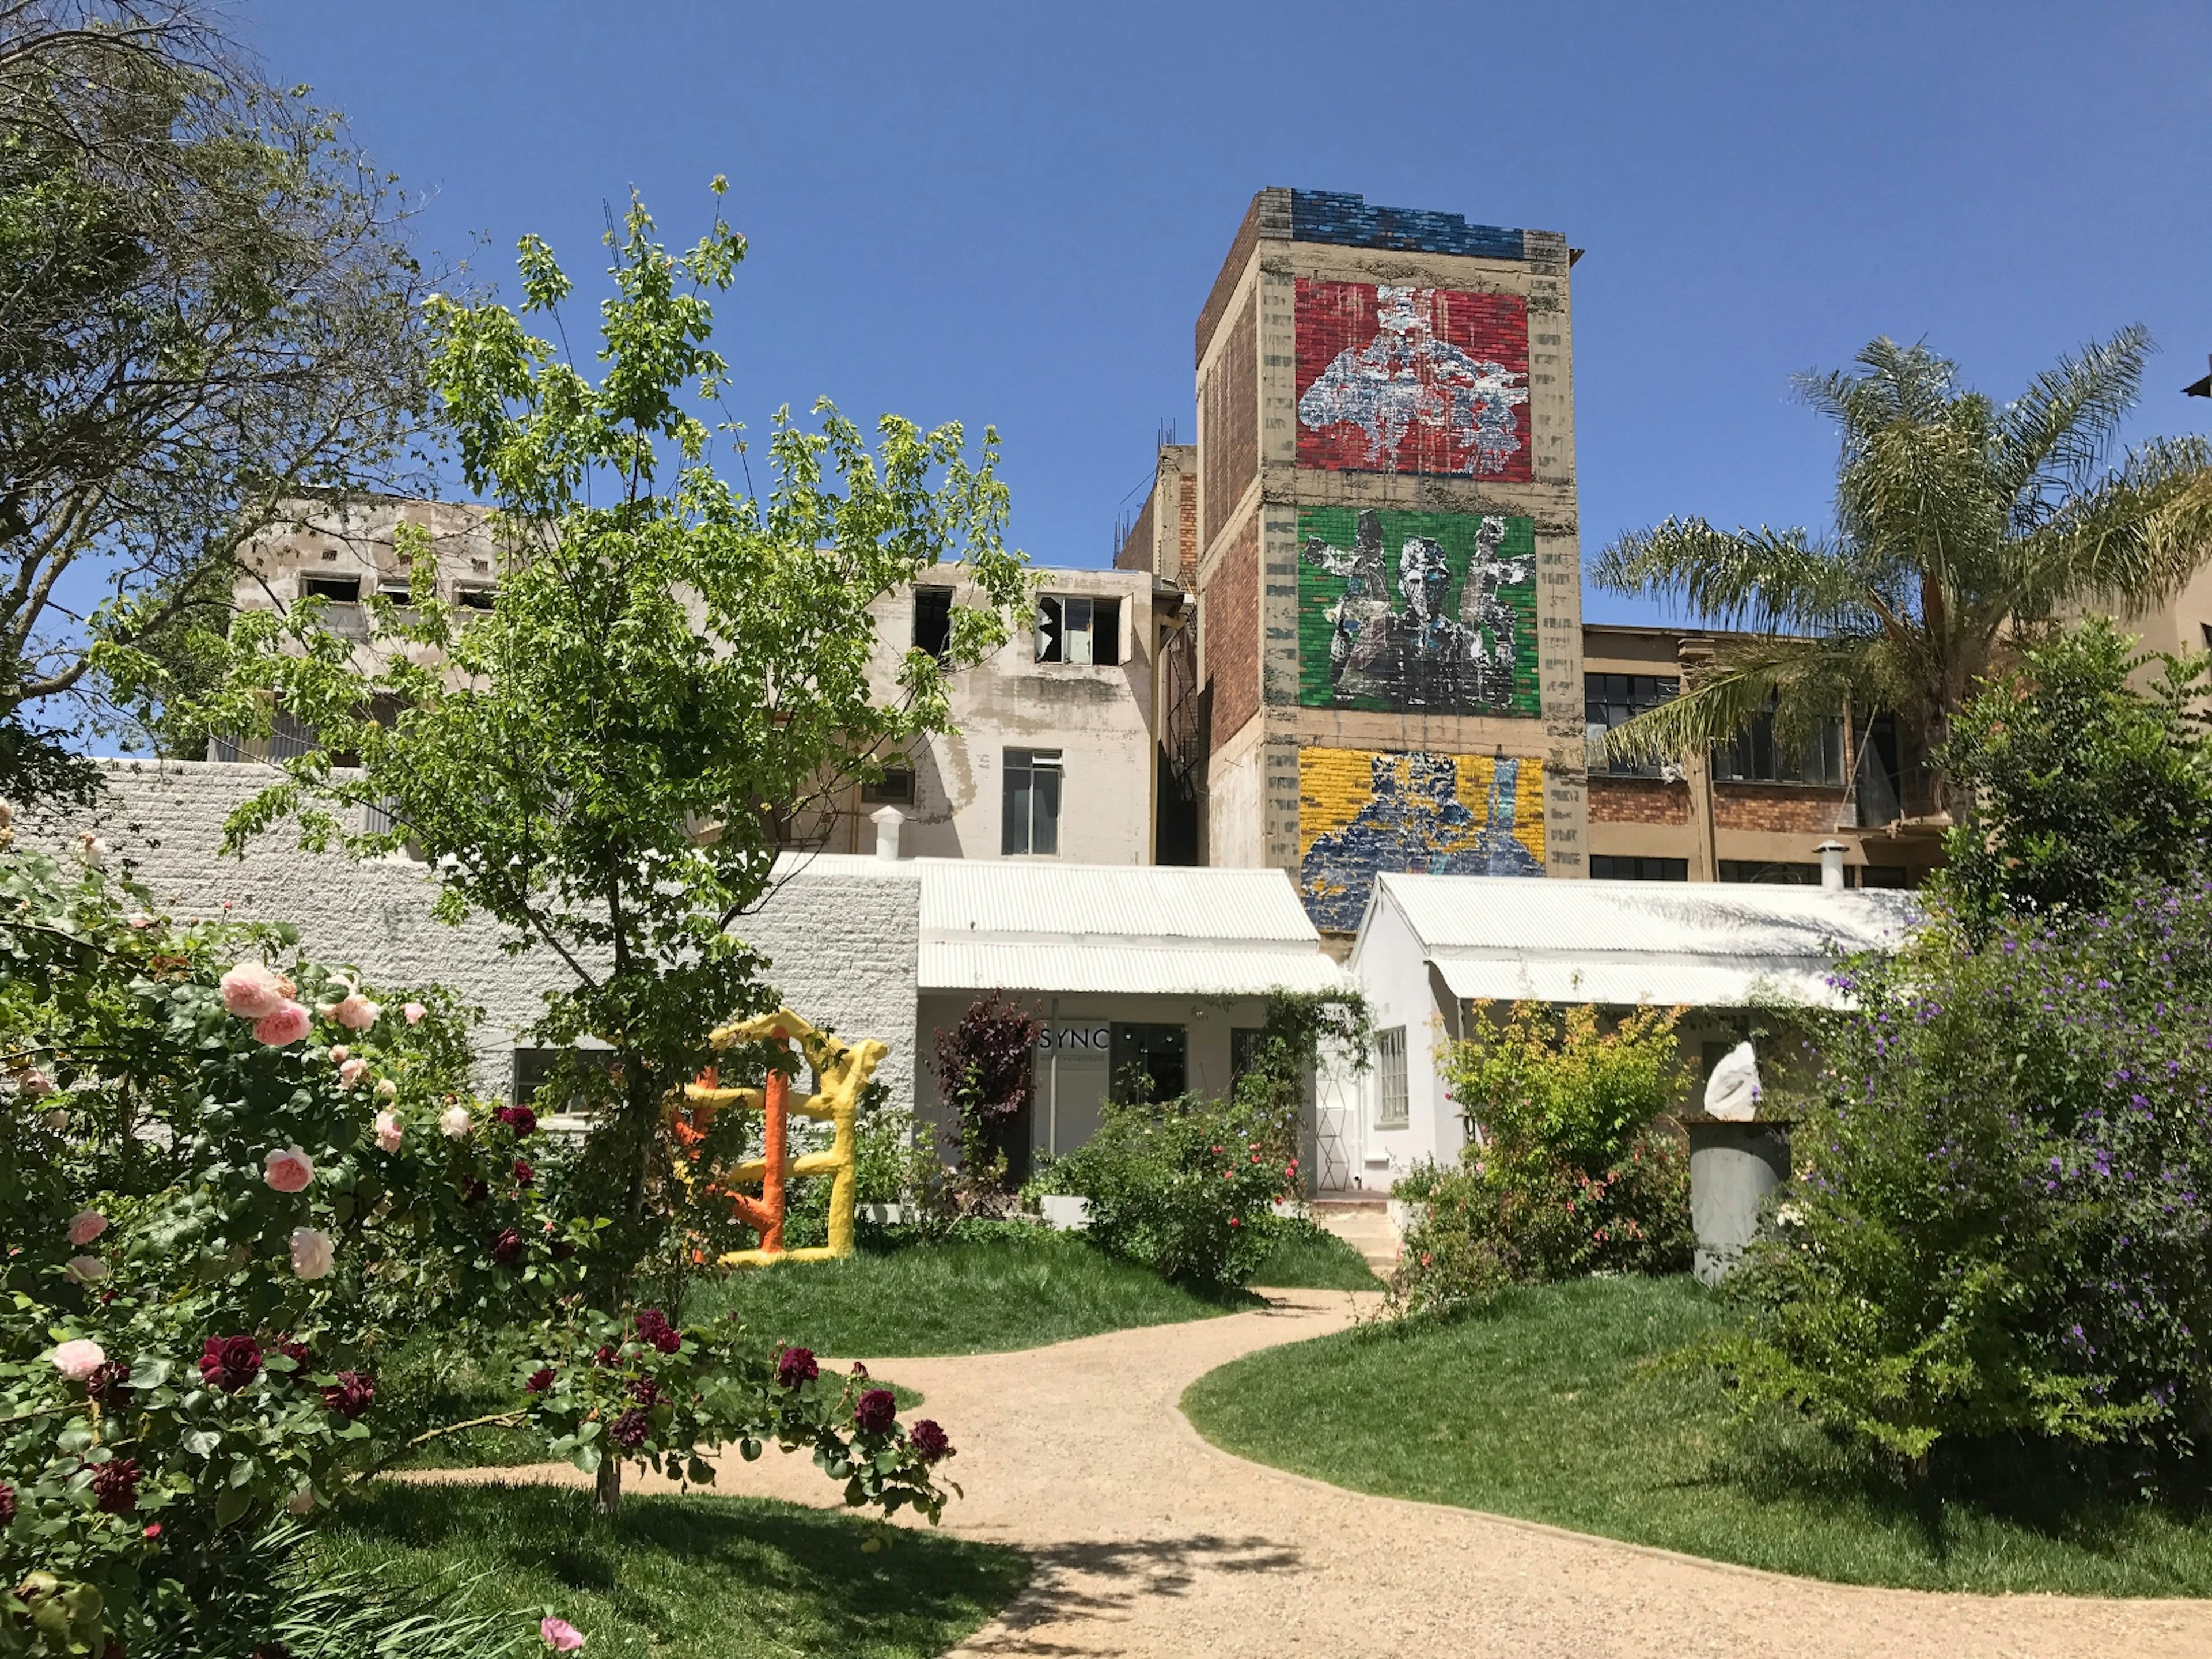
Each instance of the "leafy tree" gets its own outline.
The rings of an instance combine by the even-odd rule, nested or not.
[[[1979,933],[2005,911],[2104,910],[2124,890],[2146,879],[2170,884],[2205,866],[2212,838],[2212,746],[2206,744],[2203,702],[2212,675],[2212,658],[2136,654],[2106,620],[2094,617],[2080,628],[2027,647],[2017,668],[1987,683],[1955,721],[1944,763],[1970,800],[1966,818],[1948,833],[1943,884],[1956,910]],[[2145,691],[2137,691],[2130,677],[2154,662],[2159,665]]]
[[[994,476],[995,434],[971,466],[957,424],[927,432],[886,416],[873,453],[829,404],[815,433],[779,414],[769,450],[776,482],[765,501],[732,489],[708,458],[714,433],[689,406],[719,396],[726,368],[709,347],[712,295],[732,284],[746,244],[720,216],[694,247],[672,255],[635,202],[613,245],[616,295],[601,306],[603,376],[595,384],[502,305],[432,301],[433,385],[471,486],[495,498],[509,554],[489,614],[465,613],[434,600],[429,553],[417,544],[413,620],[377,600],[368,653],[314,629],[314,609],[240,619],[239,672],[202,712],[211,729],[236,729],[281,705],[319,733],[322,743],[230,821],[232,847],[295,814],[306,842],[376,857],[410,845],[429,861],[447,920],[481,912],[567,969],[536,1034],[556,1047],[591,1035],[613,1049],[613,1066],[557,1079],[597,1112],[581,1170],[599,1182],[594,1212],[610,1223],[592,1291],[601,1308],[619,1309],[641,1271],[681,1260],[681,1183],[665,1117],[674,1091],[716,1058],[708,1035],[725,1021],[774,1006],[759,958],[730,930],[765,896],[789,814],[949,720],[945,674],[1001,644],[1025,581],[1021,558],[1001,544],[1006,494]],[[895,700],[879,702],[869,678],[873,602],[947,556],[961,557],[988,605],[957,612],[945,659],[908,652]],[[525,238],[520,255],[526,313],[556,314],[571,285],[543,241]],[[354,832],[339,812],[381,802],[392,828]],[[619,1462],[600,1465],[602,1503],[619,1495]]]
[[[426,282],[403,240],[404,216],[387,177],[372,169],[331,115],[267,87],[197,6],[177,0],[0,0],[0,793],[83,794],[84,772],[57,761],[58,726],[46,711],[66,701],[94,711],[111,693],[152,715],[164,699],[180,635],[206,626],[210,599],[225,599],[234,556],[319,494],[399,485],[412,474],[406,440],[423,395],[420,307]]]
[[[1671,599],[1722,626],[1748,629],[1687,675],[1682,695],[1609,733],[1610,751],[1665,759],[1734,736],[1770,708],[1781,741],[1804,741],[1843,707],[1894,712],[1919,756],[1941,752],[1958,710],[1997,658],[2008,630],[2088,605],[2144,605],[2167,597],[2212,555],[2212,448],[2198,437],[2150,441],[2108,465],[2120,421],[2136,398],[2149,337],[2133,326],[2038,375],[2021,397],[2004,405],[1959,386],[1956,366],[1924,348],[1878,338],[1858,354],[1859,372],[1804,375],[1796,383],[1804,401],[1834,422],[1842,436],[1832,531],[1717,528],[1702,518],[1675,519],[1617,539],[1595,566],[1595,580],[1615,592]],[[1937,774],[1936,802],[1959,820],[1966,809],[1960,785]]]
[[[994,994],[975,1001],[952,1028],[939,1034],[933,1061],[939,1093],[958,1113],[963,1208],[970,1202],[991,1203],[1004,1190],[1011,1164],[1026,1153],[1009,1144],[1034,1093],[1033,1056],[1043,1027],[1034,1015]]]

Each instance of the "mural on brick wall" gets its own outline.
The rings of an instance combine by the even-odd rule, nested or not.
[[[1532,477],[1528,427],[1528,373],[1526,304],[1519,296],[1447,289],[1298,279],[1296,284],[1295,314],[1299,466],[1329,470],[1456,475],[1524,482]]]
[[[1540,759],[1384,752],[1310,747],[1300,750],[1300,890],[1310,915],[1319,927],[1349,932],[1358,929],[1376,875],[1387,872],[1511,876],[1544,875],[1543,763]]]
[[[1534,715],[1540,714],[1533,520],[1524,517],[1323,507],[1301,509],[1298,594],[1299,702],[1305,706],[1382,711]]]

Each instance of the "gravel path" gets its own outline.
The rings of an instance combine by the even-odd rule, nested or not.
[[[958,1358],[868,1358],[871,1368],[926,1395],[921,1412],[944,1422],[961,1451],[948,1470],[968,1493],[947,1509],[948,1529],[1028,1551],[1039,1563],[1030,1589],[956,1653],[976,1656],[1264,1656],[1370,1652],[1397,1659],[1622,1656],[1759,1656],[1761,1659],[1892,1659],[1893,1656],[2049,1659],[2212,1654],[2212,1602],[1975,1596],[1838,1586],[1781,1577],[1469,1511],[1349,1492],[1231,1457],[1204,1443],[1176,1408],[1181,1392],[1199,1376],[1249,1351],[1342,1328],[1358,1298],[1342,1292],[1274,1291],[1269,1310],[1184,1324],[1115,1332],[1030,1352]],[[726,1460],[725,1487],[821,1504],[833,1494],[811,1466],[773,1455],[753,1465]]]

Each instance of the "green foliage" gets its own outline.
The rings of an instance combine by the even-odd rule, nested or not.
[[[1276,1124],[1279,1143],[1287,1156],[1295,1156],[1300,1121],[1310,1107],[1314,1069],[1326,1060],[1349,1074],[1363,1073],[1371,1064],[1374,1027],[1364,998],[1356,992],[1296,993],[1277,989],[1267,996],[1263,1024],[1248,1054],[1234,1090],[1238,1101]]]
[[[1273,1238],[1273,1205],[1296,1191],[1297,1169],[1283,1152],[1279,1125],[1266,1113],[1240,1100],[1225,1103],[1188,1097],[1168,1102],[1110,1104],[1092,1139],[1052,1164],[1040,1182],[1042,1190],[1081,1196],[1089,1201],[1088,1241],[1108,1254],[1141,1264],[1168,1279],[1215,1291],[1244,1285],[1264,1258]]]
[[[1769,707],[1783,741],[1802,741],[1844,708],[1895,711],[1908,738],[1907,766],[1943,746],[1952,719],[1994,661],[2008,630],[2079,606],[2151,605],[2181,587],[2212,550],[2212,447],[2200,437],[2148,441],[2109,464],[2122,421],[2137,397],[2150,339],[2133,326],[2038,375],[2022,395],[2004,404],[1959,386],[1957,366],[1923,348],[1878,338],[1857,355],[1858,372],[1800,377],[1801,396],[1840,432],[1834,531],[1720,529],[1694,516],[1621,537],[1604,551],[1592,574],[1612,591],[1670,600],[1722,627],[1748,630],[1686,675],[1681,695],[1607,735],[1607,752],[1668,759],[1735,735]],[[1955,781],[1939,786],[1940,805],[1962,817],[1966,801]]]
[[[1686,1266],[1690,1245],[1687,1158],[1678,1129],[1663,1121],[1683,1088],[1674,1031],[1680,1011],[1634,1010],[1607,1032],[1592,1006],[1559,1010],[1523,1001],[1497,1019],[1486,1002],[1472,1006],[1473,1036],[1450,1044],[1440,1062],[1449,1096],[1461,1105],[1470,1141],[1456,1169],[1417,1170],[1396,1188],[1396,1196],[1420,1206],[1392,1287],[1393,1304],[1407,1312],[1428,1312],[1485,1300],[1514,1282],[1562,1279],[1593,1272],[1665,1273]]]
[[[2048,1471],[2069,1463],[2135,1486],[2185,1478],[2211,1401],[2212,1282],[2204,1273],[2211,1162],[2212,891],[2200,877],[2186,887],[2142,892],[2109,912],[1999,919],[1982,949],[1946,921],[1927,929],[1899,960],[1853,963],[1839,977],[1856,1008],[1825,1018],[1814,1035],[1820,1062],[1800,1108],[1795,1177],[1730,1284],[1749,1324],[1721,1353],[1747,1412],[1776,1403],[1922,1468],[2011,1458]]]
[[[1293,1215],[1279,1218],[1267,1255],[1253,1272],[1251,1283],[1269,1288],[1362,1291],[1375,1291],[1385,1288],[1362,1255],[1346,1241],[1307,1218]]]
[[[2005,913],[2099,909],[2143,880],[2173,882],[2204,867],[2212,837],[2212,744],[2206,744],[2203,702],[2212,678],[2212,656],[2136,655],[2108,620],[2094,617],[2076,629],[2028,645],[2017,668],[1987,683],[1960,715],[1942,761],[1971,802],[1966,818],[1948,834],[1941,888],[1960,916],[1979,932]],[[2136,691],[2130,677],[2155,661],[2147,691]]]

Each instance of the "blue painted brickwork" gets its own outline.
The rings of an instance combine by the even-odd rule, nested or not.
[[[1359,194],[1294,190],[1291,193],[1291,240],[1397,251],[1520,260],[1525,257],[1523,231],[1468,223],[1459,214],[1370,206]]]

